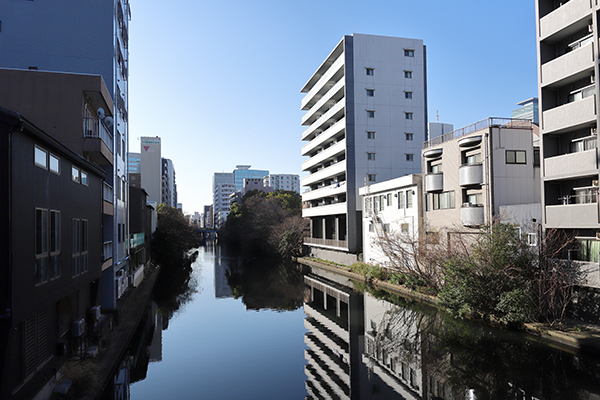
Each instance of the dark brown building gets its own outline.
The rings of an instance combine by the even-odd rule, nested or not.
[[[64,145],[19,114],[0,107],[0,211],[0,258],[0,398],[30,398],[60,366],[67,356],[85,344],[86,332],[90,329],[91,308],[100,304],[100,290],[99,281],[102,274],[103,214],[103,185],[104,171]]]

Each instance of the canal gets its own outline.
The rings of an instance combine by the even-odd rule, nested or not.
[[[436,310],[389,293],[378,291],[324,270],[255,260],[245,261],[228,256],[219,246],[200,247],[189,274],[171,294],[155,293],[155,300],[150,304],[126,355],[103,399],[370,399],[600,399],[600,358],[550,346],[519,333],[496,329],[475,323],[455,320]]]

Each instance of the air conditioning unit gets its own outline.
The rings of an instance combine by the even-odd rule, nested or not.
[[[91,310],[92,318],[95,320],[99,320],[101,317],[101,307],[99,306],[95,306],[91,308]]]
[[[74,321],[72,324],[71,332],[73,337],[80,337],[84,334],[85,330],[85,323],[84,319],[79,319],[81,320]]]

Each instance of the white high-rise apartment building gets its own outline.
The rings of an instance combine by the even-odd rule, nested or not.
[[[216,229],[220,228],[225,221],[229,213],[230,207],[230,195],[236,192],[236,185],[233,183],[218,183],[215,188],[213,198],[213,212],[215,216],[214,224]]]
[[[279,190],[294,191],[300,194],[300,179],[299,175],[289,174],[269,174],[263,178],[263,185],[266,187],[271,187],[275,190]]]
[[[588,285],[599,287],[598,259],[600,251],[600,215],[598,196],[599,164],[597,130],[599,120],[598,105],[598,85],[596,77],[599,72],[598,45],[599,41],[598,24],[600,5],[597,1],[583,0],[558,1],[552,0],[536,0],[536,25],[538,65],[539,114],[541,131],[542,211],[542,223],[545,230],[558,229],[577,237],[577,244],[562,256],[580,262],[589,273]]]
[[[344,36],[322,63],[301,90],[305,94],[300,107],[306,111],[301,121],[306,127],[301,139],[307,142],[302,148],[302,155],[309,157],[302,165],[302,170],[310,174],[301,181],[309,190],[303,193],[303,216],[311,219],[311,237],[304,240],[314,254],[335,257],[340,253],[358,253],[361,249],[361,206],[358,189],[367,184],[380,182],[421,171],[421,145],[426,139],[427,106],[426,89],[426,49],[422,40],[357,34]]]
[[[128,26],[131,14],[128,0],[106,0],[84,1],[62,0],[40,1],[4,0],[0,2],[1,28],[0,53],[0,67],[5,68],[101,75],[112,98],[115,109],[105,112],[113,119],[112,132],[113,163],[105,176],[105,184],[112,189],[113,197],[113,210],[111,214],[105,213],[103,217],[105,247],[112,244],[112,266],[103,270],[102,283],[102,307],[114,308],[116,304],[115,277],[118,271],[127,266],[128,254],[128,180],[127,173],[128,125]],[[84,115],[88,118],[102,117],[102,115]],[[87,109],[81,111],[83,116]]]

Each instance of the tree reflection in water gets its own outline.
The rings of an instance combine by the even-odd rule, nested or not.
[[[198,250],[193,250],[184,257],[170,262],[164,262],[160,267],[159,275],[157,279],[153,293],[153,299],[157,303],[160,314],[169,318],[173,315],[192,299],[194,294],[198,292],[198,283],[192,274],[193,269],[192,266],[198,255]]]
[[[229,264],[229,268],[226,274],[227,282],[235,299],[241,298],[246,308],[255,310],[268,309],[279,311],[291,311],[302,307],[304,298],[304,288],[302,267],[298,264],[290,262],[286,262],[276,259],[245,259],[239,258]]]
[[[375,365],[384,365],[399,376],[423,398],[440,399],[542,399],[546,400],[587,399],[600,393],[600,363],[598,359],[575,354],[550,347],[535,341],[521,333],[497,329],[470,321],[455,319],[435,309],[421,305],[391,294],[362,287],[371,293],[364,295],[380,302],[376,308],[383,312],[373,313],[365,319],[365,353],[368,357],[367,366],[371,371]]]

